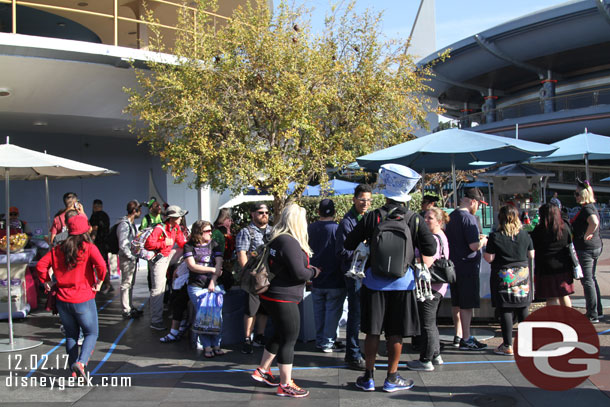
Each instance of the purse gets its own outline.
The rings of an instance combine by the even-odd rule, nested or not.
[[[441,253],[441,258],[435,260],[429,269],[431,276],[431,281],[433,284],[442,283],[447,283],[451,284],[455,283],[456,279],[455,265],[451,260],[446,258],[444,248],[443,241],[439,235],[435,235],[438,239],[441,246],[440,255]]]

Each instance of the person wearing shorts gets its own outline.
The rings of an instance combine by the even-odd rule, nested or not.
[[[267,242],[273,230],[272,226],[268,224],[269,220],[269,210],[267,204],[258,202],[252,205],[250,209],[250,213],[252,221],[248,226],[240,230],[236,237],[236,244],[237,260],[241,268],[246,265],[249,257],[253,255],[258,247]],[[246,299],[244,321],[244,329],[245,337],[241,352],[245,354],[253,354],[253,345],[259,347],[265,346],[264,333],[267,322],[267,314],[258,296],[250,293],[246,293]],[[257,322],[257,333],[253,340],[252,336],[254,328]]]
[[[461,350],[483,350],[488,346],[479,342],[471,335],[470,326],[474,308],[480,308],[479,276],[481,257],[480,249],[486,245],[487,237],[480,234],[477,220],[474,215],[479,207],[479,203],[484,203],[483,195],[477,187],[466,190],[465,196],[461,198],[459,207],[450,214],[450,218],[445,231],[450,247],[450,259],[455,263],[456,277],[456,282],[450,285],[452,308],[452,314],[455,327],[455,333],[453,345]]]

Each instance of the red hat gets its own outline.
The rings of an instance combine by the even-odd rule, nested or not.
[[[15,213],[19,214],[19,209],[17,207],[13,206],[12,205],[9,209],[9,214],[11,213]]]
[[[90,230],[90,226],[87,217],[84,215],[81,214],[71,217],[67,222],[70,235],[80,235],[86,233]]]

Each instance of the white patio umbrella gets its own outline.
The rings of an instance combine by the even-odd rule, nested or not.
[[[14,145],[9,144],[9,138],[7,137],[6,144],[0,145],[0,174],[5,180],[5,188],[6,210],[10,207],[10,179],[23,180],[57,179],[83,177],[92,177],[110,175],[118,175],[119,173],[95,166],[27,149]],[[11,261],[10,244],[7,244],[7,269],[8,307],[9,337],[8,342],[4,339],[0,340],[0,352],[9,352],[32,348],[42,344],[42,342],[23,339],[14,340],[13,335],[11,293]],[[6,238],[8,243],[10,239],[10,224],[6,221]],[[48,187],[46,191],[48,204]]]

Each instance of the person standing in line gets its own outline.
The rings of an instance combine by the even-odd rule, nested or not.
[[[496,310],[496,315],[499,316],[503,339],[503,343],[494,350],[497,355],[513,356],[512,336],[513,330],[513,314],[520,323],[527,317],[532,298],[530,270],[528,266],[528,259],[534,259],[534,247],[528,232],[523,230],[518,211],[513,205],[508,205],[501,207],[498,216],[499,224],[497,230],[490,235],[484,255],[485,260],[491,264],[490,284],[492,305]]]
[[[295,384],[292,378],[292,371],[294,355],[294,348],[300,331],[300,313],[298,305],[302,300],[306,281],[312,280],[319,275],[320,271],[317,267],[310,265],[309,261],[312,251],[308,244],[307,222],[305,209],[295,204],[290,204],[282,211],[280,219],[271,236],[269,256],[270,272],[275,275],[267,291],[260,295],[261,302],[271,317],[274,329],[274,334],[266,344],[259,367],[250,375],[253,379],[271,386],[277,386],[277,396],[300,398],[308,396],[309,392]],[[280,375],[279,381],[271,373],[270,368],[273,361],[276,357]]]
[[[49,241],[51,245],[57,245],[67,238],[69,235],[67,223],[65,216],[66,212],[73,210],[77,211],[78,213],[86,216],[82,205],[78,200],[77,194],[72,192],[66,192],[63,197],[63,202],[65,206],[54,218],[50,231],[50,236]]]
[[[269,224],[269,209],[265,203],[260,202],[254,204],[251,208],[250,212],[251,218],[251,223],[240,231],[236,237],[236,244],[237,260],[240,267],[244,267],[248,260],[259,247],[269,241],[269,237],[273,231],[273,227]],[[259,347],[265,346],[264,334],[267,321],[267,312],[261,305],[259,297],[251,293],[247,293],[244,320],[244,329],[245,337],[241,352],[245,354],[253,354],[253,345]],[[256,322],[257,332],[253,341],[252,336]]]
[[[559,305],[568,307],[572,306],[569,296],[574,293],[573,276],[573,270],[568,246],[572,241],[570,227],[562,218],[560,209],[555,204],[544,204],[539,209],[540,221],[531,235],[535,252],[535,291],[536,297],[546,299],[546,306]]]
[[[89,235],[90,226],[85,215],[77,215],[70,218],[67,222],[69,236],[60,244],[52,248],[43,258],[39,260],[36,267],[41,282],[49,291],[54,283],[57,288],[57,307],[66,335],[66,350],[68,354],[68,363],[72,372],[72,376],[87,377],[86,367],[95,347],[99,331],[97,310],[95,300],[95,296],[100,288],[107,270],[105,261],[92,241]],[[79,354],[78,339],[81,328],[84,334],[84,340]],[[53,268],[54,282],[48,272]]]
[[[450,247],[450,259],[455,263],[456,277],[456,282],[450,286],[452,309],[452,315],[455,327],[455,333],[453,345],[461,350],[468,350],[475,351],[484,349],[488,346],[481,343],[471,334],[470,329],[474,308],[480,308],[480,282],[479,278],[481,257],[480,249],[486,245],[488,238],[480,233],[477,219],[475,215],[480,203],[486,204],[482,192],[477,188],[466,189],[465,195],[460,201],[460,206],[450,214],[450,218],[445,231]]]
[[[420,354],[419,360],[407,361],[406,365],[409,370],[426,371],[433,371],[435,365],[440,365],[444,363],[440,353],[440,341],[437,323],[437,314],[440,303],[448,288],[448,283],[435,283],[431,285],[434,298],[418,303],[418,310],[421,327],[421,333],[419,342]],[[449,258],[449,245],[443,230],[444,225],[449,221],[449,217],[446,212],[437,207],[433,207],[425,212],[424,220],[436,239],[437,247],[433,260]]]
[[[340,270],[339,260],[335,253],[336,231],[339,225],[334,221],[335,209],[334,202],[330,199],[323,199],[319,204],[319,220],[308,226],[309,244],[314,254],[310,261],[312,265],[318,267],[321,271],[319,276],[313,280],[312,294],[316,335],[316,346],[324,352],[328,353],[338,350],[344,350],[345,346],[337,340],[337,328],[343,310],[343,306],[346,295],[345,282]]]
[[[362,285],[361,280],[357,280],[346,276],[344,279],[347,291],[348,309],[348,315],[346,329],[346,346],[345,363],[347,367],[356,370],[365,370],[365,361],[361,351],[359,338],[361,314],[360,297],[360,292]],[[340,222],[336,234],[335,251],[340,260],[340,270],[344,274],[348,271],[351,266],[353,254],[353,250],[348,250],[344,247],[344,243],[347,236],[354,228],[371,206],[372,200],[372,190],[370,185],[364,184],[359,184],[355,189],[353,199],[353,205]]]
[[[135,239],[137,232],[135,221],[141,214],[141,204],[136,200],[132,200],[127,203],[126,207],[127,215],[121,218],[116,229],[119,246],[119,251],[118,256],[121,269],[121,283],[120,287],[121,295],[122,317],[126,319],[135,318],[139,318],[144,312],[135,307],[132,300],[138,264],[138,258],[131,253],[131,242]]]
[[[156,226],[144,244],[146,250],[154,251],[158,254],[148,262],[151,263],[152,273],[150,296],[150,307],[151,321],[150,328],[157,330],[165,330],[166,328],[163,322],[163,299],[166,283],[166,278],[167,270],[174,256],[181,256],[183,248],[186,242],[180,226],[181,219],[187,212],[182,210],[178,205],[170,205],[166,211],[167,221],[161,226]],[[175,244],[178,246],[179,250],[173,248]]]
[[[102,255],[108,266],[108,250],[106,242],[110,229],[110,220],[108,215],[103,209],[103,202],[99,199],[95,199],[93,202],[91,217],[89,219],[92,228],[91,232],[91,236],[96,246]],[[114,292],[114,288],[111,284],[110,279],[110,271],[106,275],[104,282],[100,291],[101,294],[106,294]]]
[[[554,190],[552,198],[550,199],[550,203],[555,205],[556,206],[560,209],[562,208],[562,205],[558,197],[558,192]]]
[[[163,223],[162,214],[162,208],[160,203],[153,197],[147,202],[148,212],[143,218],[139,230],[141,231],[147,228]],[[150,261],[147,266],[147,281],[149,290],[153,289],[152,288],[152,266]]]
[[[380,170],[379,176],[386,202],[383,207],[367,213],[348,235],[344,244],[346,250],[354,250],[361,242],[368,241],[371,248],[371,254],[362,284],[361,293],[362,318],[361,329],[366,334],[365,343],[365,359],[366,363],[364,375],[357,378],[355,385],[363,391],[375,391],[374,375],[375,365],[381,334],[385,334],[388,353],[388,369],[382,390],[392,392],[411,389],[414,384],[413,380],[402,378],[398,372],[398,365],[402,349],[402,338],[419,335],[420,329],[417,300],[413,291],[415,287],[415,249],[417,243],[424,265],[431,266],[436,249],[436,243],[432,234],[420,215],[407,209],[406,203],[412,199],[409,193],[422,176],[408,167],[396,164],[383,164]],[[399,248],[403,258],[394,262],[405,273],[401,276],[387,276],[385,267],[381,276],[381,262],[391,255],[392,248]],[[381,235],[379,224],[391,221],[394,230],[390,239],[388,231]],[[400,226],[405,233],[399,234],[395,229]],[[375,257],[376,252],[380,252],[379,257]],[[392,262],[386,266],[391,269]]]
[[[189,241],[184,247],[184,259],[189,270],[189,276],[187,290],[191,303],[197,307],[199,300],[207,291],[212,292],[216,291],[217,280],[222,273],[223,249],[217,242],[212,239],[212,234],[213,228],[211,223],[207,221],[199,220],[192,225],[192,233]],[[221,339],[221,335],[197,334],[196,347],[204,351],[204,357],[209,358],[216,356],[220,356],[224,354],[220,347]],[[179,333],[175,331],[175,336]],[[174,322],[179,322],[174,319]]]
[[[574,234],[574,245],[583,273],[583,277],[581,280],[584,292],[586,304],[586,315],[593,324],[599,322],[599,318],[603,317],[603,309],[600,291],[596,276],[596,268],[599,257],[601,255],[603,246],[600,233],[600,216],[595,204],[595,199],[592,187],[588,181],[578,181],[577,187],[574,193],[577,203],[582,207],[579,211],[571,220],[572,227]]]
[[[427,194],[422,198],[420,216],[424,217],[426,212],[436,206],[436,201],[437,203],[440,199],[436,196],[428,194]]]

